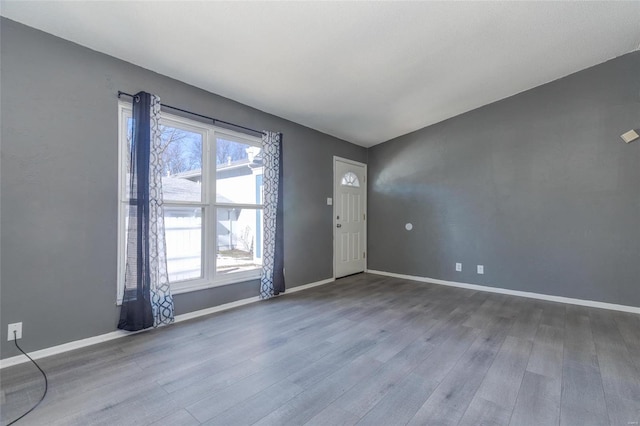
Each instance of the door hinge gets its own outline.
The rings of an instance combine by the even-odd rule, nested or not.
[[[366,258],[366,252],[363,252],[363,258]]]
[[[366,220],[366,213],[363,213],[363,220]]]

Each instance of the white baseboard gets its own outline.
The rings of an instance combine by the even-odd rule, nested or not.
[[[605,309],[640,314],[640,307],[621,305],[603,302],[579,299],[558,296],[515,290],[465,283],[437,279],[375,270],[367,270],[368,273],[410,280],[435,284],[462,288],[480,291],[511,295],[549,301]]]
[[[29,356],[34,359],[38,359],[89,346],[104,342],[139,333],[148,330],[143,330],[135,332],[131,332],[119,330],[108,333],[79,340],[74,341],[59,345],[35,351],[29,353]],[[1,369],[23,363],[29,361],[27,357],[23,355],[16,356],[0,360],[0,369]],[[7,343],[12,344],[12,342]]]
[[[335,279],[333,278],[323,280],[303,285],[294,287],[287,289],[285,293],[282,294],[284,295],[304,290],[314,287],[327,284],[335,281]]]
[[[101,343],[154,329],[150,328],[134,332],[118,330],[104,334],[70,342],[63,344],[39,350],[29,353],[33,359],[38,359]],[[175,323],[184,321],[256,302],[260,300],[259,296],[256,296],[216,306],[175,316]],[[335,281],[336,280],[332,278],[287,289],[282,295],[286,295]],[[16,356],[0,360],[0,369],[20,364],[29,361],[27,357],[23,355]]]

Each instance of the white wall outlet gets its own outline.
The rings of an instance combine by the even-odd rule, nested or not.
[[[462,263],[456,263],[455,266],[455,270],[459,272],[462,271]]]
[[[22,322],[17,323],[9,324],[8,325],[8,341],[14,341],[14,330],[16,333],[15,339],[21,339],[22,337]]]
[[[329,197],[327,199],[327,205],[331,206],[332,204],[333,206],[333,199]]]
[[[484,266],[482,265],[477,265],[477,274],[484,274]]]
[[[640,135],[635,130],[631,130],[621,135],[621,138],[627,143],[629,143],[640,138]]]

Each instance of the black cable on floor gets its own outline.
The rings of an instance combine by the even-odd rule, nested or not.
[[[23,354],[35,365],[42,374],[44,378],[45,384],[44,392],[42,396],[38,402],[30,409],[19,417],[11,422],[6,425],[8,426],[13,425],[18,421],[23,418],[39,406],[39,405],[44,399],[47,393],[48,389],[48,380],[46,374],[38,364],[25,352],[20,347],[17,342],[17,334],[14,329],[14,341],[15,345],[18,349]]]

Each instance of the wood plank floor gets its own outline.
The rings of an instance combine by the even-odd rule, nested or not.
[[[332,425],[632,425],[640,423],[640,316],[636,315],[414,282],[363,273],[315,288],[41,360],[50,378],[49,394],[41,406],[18,424],[34,425]],[[43,380],[32,365],[24,364],[1,370],[2,420],[4,425],[39,400]]]

